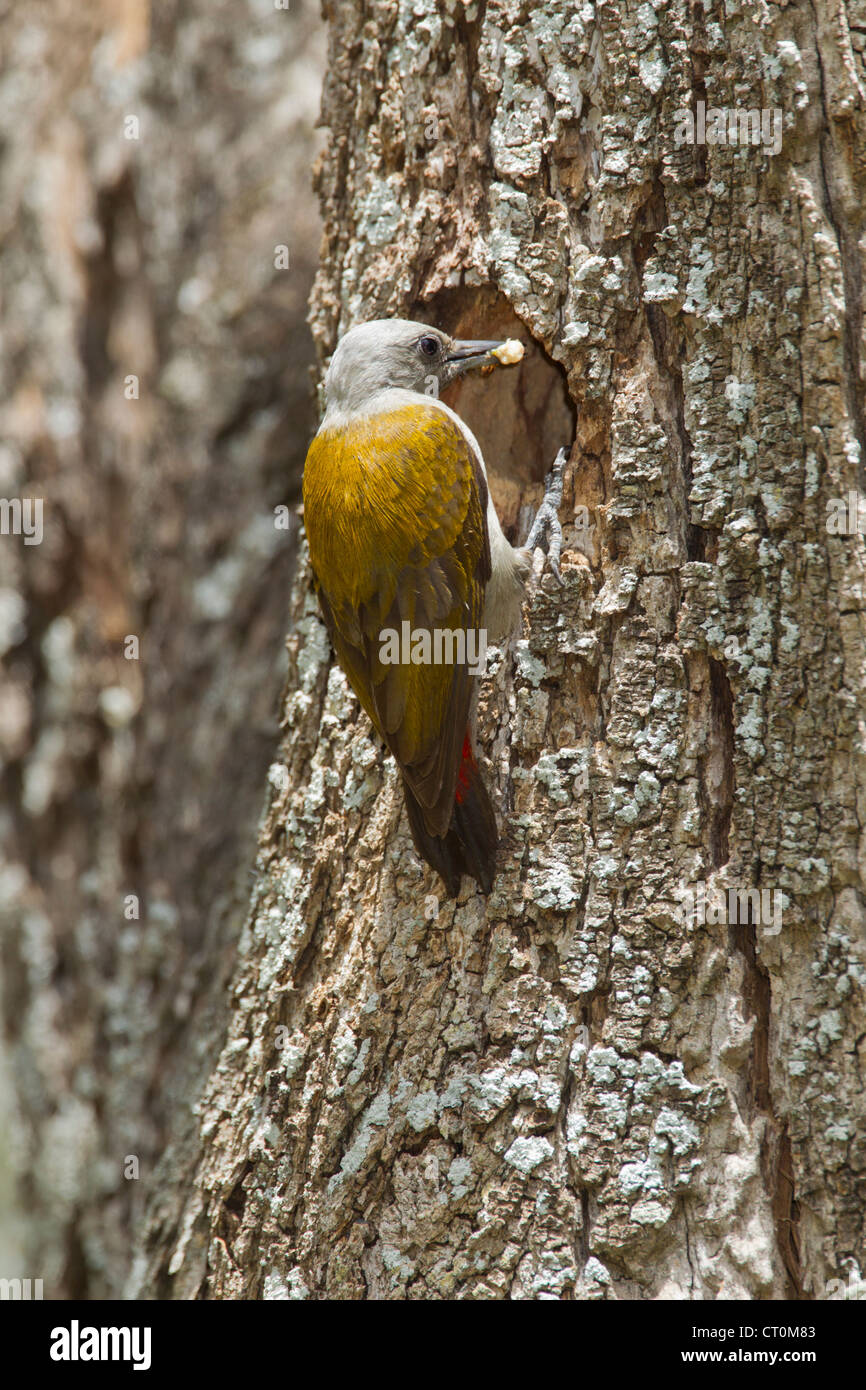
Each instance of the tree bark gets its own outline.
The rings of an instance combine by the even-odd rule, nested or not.
[[[233,958],[230,915],[189,921],[202,973],[230,983],[226,1037],[218,998],[162,1045],[174,1083],[161,1111],[169,1123],[195,1108],[150,1174],[127,1292],[135,1296],[234,1298],[824,1299],[864,1270],[864,756],[863,537],[831,521],[863,491],[864,24],[832,2],[738,11],[692,9],[681,0],[639,6],[343,0],[330,6],[323,116],[330,134],[317,180],[326,232],[311,314],[321,364],[352,323],[377,316],[420,317],[468,337],[515,333],[531,346],[521,369],[459,386],[451,400],[480,436],[501,516],[517,537],[559,444],[574,441],[565,501],[564,589],[543,578],[527,601],[523,633],[491,660],[480,698],[479,738],[504,837],[500,873],[489,899],[469,890],[454,905],[413,851],[393,761],[384,756],[328,648],[303,549],[292,592],[288,679],[247,919]],[[711,110],[759,113],[759,143],[700,142]],[[141,1073],[159,1085],[152,1050]],[[232,836],[245,826],[224,802]]]

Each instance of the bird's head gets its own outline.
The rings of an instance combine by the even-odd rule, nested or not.
[[[388,388],[397,387],[435,396],[457,376],[467,370],[494,362],[493,352],[504,345],[500,340],[455,340],[442,331],[418,322],[395,319],[373,321],[356,326],[342,337],[333,355],[325,380],[326,401],[329,410],[347,412],[361,411],[374,394]]]

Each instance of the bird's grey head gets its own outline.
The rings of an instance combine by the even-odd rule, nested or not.
[[[389,318],[358,325],[342,337],[333,355],[325,380],[325,393],[328,412],[352,413],[364,410],[374,395],[389,388],[402,388],[434,396],[464,370],[490,362],[493,350],[503,345],[499,340],[454,340],[445,333],[422,323]]]

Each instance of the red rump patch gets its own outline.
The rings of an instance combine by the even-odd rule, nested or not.
[[[469,735],[467,731],[464,740],[461,763],[457,778],[456,795],[456,804],[462,804],[465,794],[468,789],[472,773],[475,767],[475,761],[472,754]]]

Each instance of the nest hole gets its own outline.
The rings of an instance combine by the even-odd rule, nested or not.
[[[417,305],[411,316],[463,339],[516,338],[524,344],[525,354],[520,365],[471,372],[453,382],[442,394],[442,400],[457,412],[477,437],[485,460],[491,494],[506,535],[514,543],[521,528],[521,508],[537,505],[543,494],[543,482],[560,447],[570,448],[575,436],[576,414],[568,393],[566,373],[536,341],[505,298],[493,288],[464,287],[446,289],[422,305]]]

